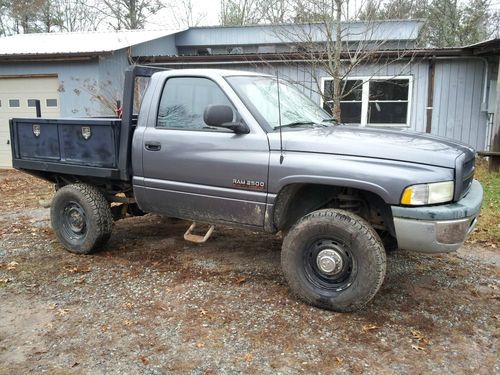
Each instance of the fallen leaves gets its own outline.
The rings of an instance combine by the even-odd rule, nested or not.
[[[2,278],[1,280],[0,278],[0,284],[6,284],[11,281],[9,280],[11,279],[6,278]]]
[[[9,270],[16,270],[16,268],[19,264],[19,263],[15,261],[11,261],[13,262],[8,263],[6,269]]]
[[[63,269],[70,273],[87,273],[91,271],[91,268],[89,267],[84,268],[80,268],[77,266],[67,265],[63,267]]]
[[[208,311],[203,309],[204,308],[201,308],[199,309],[200,315],[205,316],[208,314]]]
[[[141,356],[139,357],[141,361],[144,365],[148,365],[150,362],[150,361],[147,357],[143,356]]]
[[[246,277],[241,277],[235,280],[235,282],[236,284],[240,285],[246,282],[247,281]]]
[[[203,342],[198,342],[197,344],[196,342],[196,347],[200,349],[205,347],[205,343]]]
[[[366,324],[368,325],[363,325],[362,329],[364,333],[380,328],[377,325],[373,324]]]
[[[14,170],[5,171],[4,177],[0,185],[0,190],[2,193],[2,203],[4,209],[15,208],[20,208],[37,207],[39,199],[43,197],[49,199],[53,192],[53,186],[50,184],[28,175],[20,173]],[[23,192],[23,194],[19,194],[19,192]]]
[[[425,351],[425,348],[422,347],[417,345],[412,344],[412,346],[411,344],[412,349],[419,351]]]
[[[55,313],[58,316],[62,317],[67,315],[70,311],[70,309],[58,308],[58,304],[56,303],[51,303],[46,307],[50,310],[56,310]]]
[[[61,309],[61,308],[57,310],[56,315],[60,316],[61,317],[65,316],[71,311],[68,309]]]
[[[72,282],[75,284],[81,284],[85,282],[86,280],[85,276],[81,275],[83,276],[81,276]]]
[[[418,342],[423,344],[424,345],[428,345],[430,344],[430,340],[422,334],[423,333],[417,330],[412,330],[411,332],[412,338]]]
[[[133,308],[133,304],[131,302],[127,302],[123,304],[123,307],[129,310],[131,310]]]
[[[416,330],[412,330],[410,331],[411,333],[412,339],[416,341],[417,342],[416,344],[412,344],[411,347],[413,350],[425,352],[428,345],[430,345],[430,340],[426,337],[425,337],[421,331]]]
[[[250,353],[246,353],[244,357],[244,361],[247,362],[251,362],[253,359],[253,355]]]

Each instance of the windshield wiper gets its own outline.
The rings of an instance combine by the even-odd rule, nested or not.
[[[281,125],[276,128],[282,127],[281,128],[289,127],[293,128],[294,127],[298,127],[304,125],[313,125],[317,123],[310,121],[298,121],[290,123]]]

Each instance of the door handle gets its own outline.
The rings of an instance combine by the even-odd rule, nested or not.
[[[161,149],[161,144],[160,142],[152,141],[148,141],[146,142],[145,143],[145,149],[149,151],[160,151]]]

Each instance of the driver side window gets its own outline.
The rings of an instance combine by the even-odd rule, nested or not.
[[[163,89],[158,112],[157,123],[157,128],[222,131],[226,133],[226,129],[208,126],[203,119],[203,115],[206,107],[211,104],[228,105],[233,109],[233,114],[237,113],[232,104],[217,84],[211,80],[206,78],[188,77],[174,77],[167,80]]]

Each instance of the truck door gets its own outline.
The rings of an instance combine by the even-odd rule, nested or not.
[[[135,187],[142,208],[147,211],[163,213],[168,216],[212,222],[231,222],[255,226],[263,226],[266,203],[269,154],[269,148],[266,133],[261,129],[251,129],[249,134],[236,134],[230,130],[208,126],[203,119],[204,109],[211,104],[224,104],[232,107],[236,118],[238,114],[236,107],[216,82],[206,77],[172,77],[167,79],[162,89],[159,106],[154,119],[149,118],[143,137],[143,178],[144,188]]]

